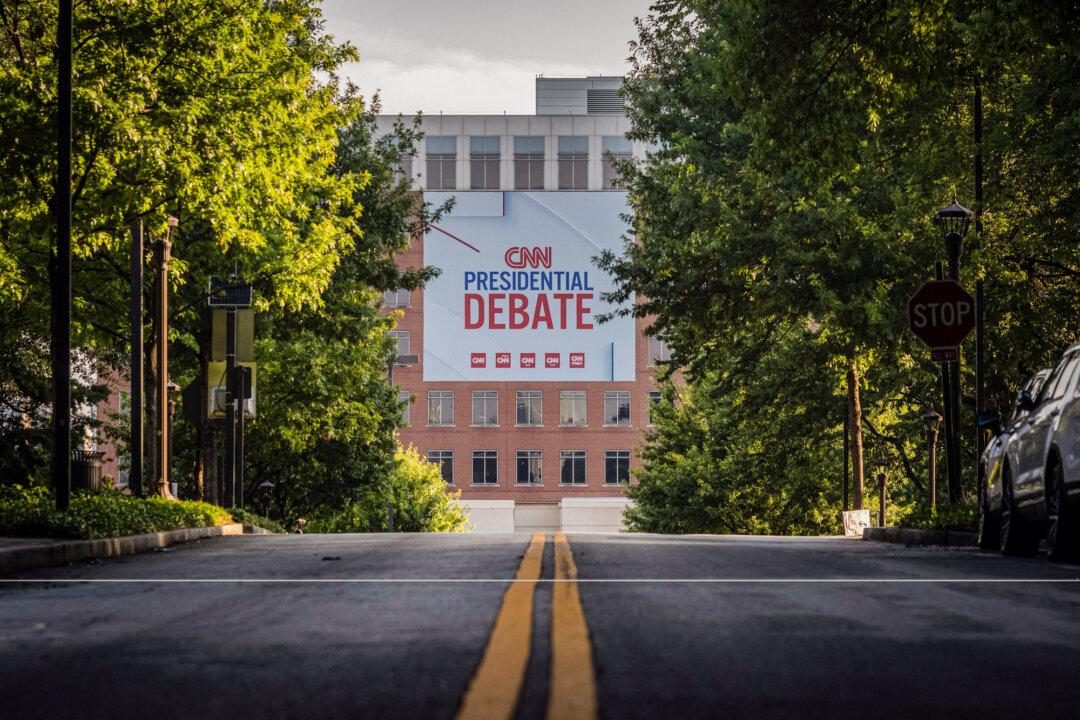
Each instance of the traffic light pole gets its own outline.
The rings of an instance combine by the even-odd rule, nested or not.
[[[227,320],[226,327],[226,366],[225,379],[226,383],[225,420],[225,463],[224,492],[227,507],[235,507],[236,453],[236,390],[235,386],[236,348],[236,311],[233,307],[226,311]]]

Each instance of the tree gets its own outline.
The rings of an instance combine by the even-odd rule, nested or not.
[[[871,442],[906,479],[900,499],[916,498],[922,480],[910,460],[919,443],[918,414],[938,401],[933,366],[905,328],[904,304],[944,252],[928,217],[951,193],[972,187],[971,102],[974,81],[982,82],[990,131],[985,147],[988,204],[984,234],[970,241],[962,282],[986,276],[993,304],[988,315],[993,352],[989,384],[1001,404],[1027,371],[1044,366],[1078,331],[1075,312],[1080,302],[1074,279],[1077,250],[1053,229],[1075,220],[1077,147],[1062,147],[1058,133],[1031,128],[1065,128],[1078,117],[1076,73],[1062,69],[1061,57],[1075,53],[1074,21],[1043,7],[1028,15],[1014,3],[990,3],[976,11],[908,2],[824,2],[812,6],[784,0],[737,2],[660,0],[641,23],[626,88],[635,138],[660,145],[644,165],[624,169],[636,217],[622,256],[606,254],[600,263],[617,277],[616,300],[645,296],[633,312],[656,317],[653,328],[667,337],[675,365],[685,367],[693,401],[683,413],[726,414],[723,433],[691,422],[699,436],[680,440],[738,458],[746,439],[770,438],[769,453],[792,458],[836,445],[848,375]],[[817,489],[792,495],[807,517],[813,517],[823,498],[833,497],[839,473],[822,462],[798,468],[748,462],[740,468],[754,486]],[[831,379],[831,392],[799,402],[788,394],[744,411],[731,386],[750,392],[806,378],[808,369]],[[761,360],[794,350],[797,363],[779,377]],[[818,352],[790,343],[803,325],[819,328]],[[650,460],[675,440],[663,431],[649,444],[642,484],[651,476]],[[827,422],[787,424],[786,416],[808,408]],[[747,513],[746,527],[764,511],[748,503],[724,511]],[[1021,329],[1040,333],[1034,342],[1018,342]],[[974,458],[973,433],[965,433],[964,452]],[[1018,202],[1019,188],[1040,188]],[[1019,15],[1033,20],[1011,25]]]
[[[240,0],[226,4],[207,0],[139,0],[125,3],[93,0],[77,4],[74,32],[73,344],[87,361],[118,368],[125,349],[127,326],[128,224],[143,218],[152,232],[162,231],[167,213],[181,218],[181,232],[174,249],[173,279],[191,304],[205,285],[206,275],[238,267],[245,277],[260,279],[260,309],[317,307],[343,253],[352,248],[359,234],[354,194],[368,179],[361,174],[334,171],[339,130],[356,116],[361,100],[342,90],[334,72],[343,62],[357,58],[354,50],[323,34],[316,0]],[[0,346],[19,346],[34,358],[48,338],[52,179],[55,175],[55,73],[52,67],[57,5],[43,0],[0,0],[0,126],[3,130],[0,158],[0,324]],[[0,366],[2,401],[17,405],[31,432],[47,421],[48,383],[23,383],[18,376],[31,360]],[[9,452],[4,459],[31,477],[44,472],[39,458]]]
[[[376,532],[388,530],[388,504],[392,506],[395,532],[461,532],[467,529],[467,518],[454,501],[460,496],[460,491],[454,494],[448,493],[437,465],[427,462],[412,446],[396,452],[392,470],[378,482],[366,488],[362,494],[346,502],[340,510],[325,512],[311,519],[307,526],[308,532]]]

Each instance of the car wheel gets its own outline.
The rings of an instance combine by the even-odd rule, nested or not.
[[[1012,486],[1010,469],[1006,466],[1003,470],[1002,482],[1003,490],[1000,528],[999,547],[1002,554],[1010,556],[1031,557],[1037,553],[1038,547],[1038,536],[1017,512]]]
[[[1068,505],[1064,482],[1064,474],[1060,463],[1055,463],[1049,477],[1051,487],[1047,497],[1047,550],[1050,559],[1060,561],[1074,560],[1077,556],[1077,544],[1075,523]]]
[[[1000,548],[1000,518],[995,518],[991,511],[988,498],[984,497],[979,509],[977,532],[977,539],[978,547],[983,550],[996,550]]]

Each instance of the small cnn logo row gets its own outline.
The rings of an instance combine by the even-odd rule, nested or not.
[[[518,368],[537,368],[537,353],[518,353]],[[512,353],[506,352],[494,353],[495,368],[512,368]],[[568,353],[568,366],[572,369],[583,369],[585,365],[585,353],[579,352]],[[474,352],[471,356],[470,364],[472,368],[488,368],[488,353]],[[544,368],[561,368],[561,353],[555,352],[553,353],[544,353]]]

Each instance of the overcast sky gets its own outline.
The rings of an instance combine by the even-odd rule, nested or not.
[[[362,60],[345,71],[368,96],[377,88],[381,93],[384,113],[449,112],[532,114],[535,110],[534,85],[535,75],[625,75],[629,41],[635,37],[633,19],[648,10],[648,0],[323,0],[327,33],[356,45]]]

